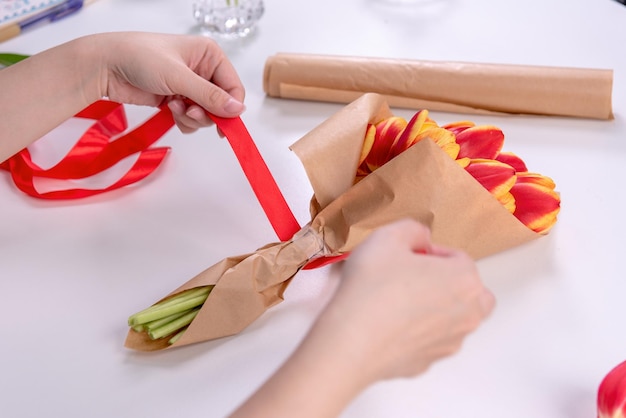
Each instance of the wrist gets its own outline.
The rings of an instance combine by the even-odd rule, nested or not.
[[[76,61],[79,66],[78,74],[80,74],[81,85],[80,88],[83,93],[84,105],[87,106],[100,99],[107,96],[107,87],[109,68],[111,64],[110,59],[110,52],[113,48],[110,42],[102,42],[110,35],[104,34],[96,34],[82,37],[72,41],[72,51],[74,51]]]
[[[296,350],[270,379],[249,399],[233,413],[232,418],[253,416],[259,418],[269,417],[273,418],[292,417],[295,410],[299,418],[329,418],[339,416],[357,395],[372,383],[369,373],[364,373],[364,357],[357,351],[360,347],[351,344],[350,340],[335,333],[341,330],[334,326],[335,321],[331,320],[326,323],[328,316],[325,312],[315,323]]]
[[[352,399],[369,386],[378,380],[375,366],[377,361],[372,355],[373,353],[369,338],[363,338],[362,333],[355,332],[350,322],[340,306],[333,306],[332,301],[317,319],[294,355],[302,363],[308,364],[312,374],[317,375],[317,384],[325,389],[318,395],[331,397],[342,402],[342,407],[346,406]]]

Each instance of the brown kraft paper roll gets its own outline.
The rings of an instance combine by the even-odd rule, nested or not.
[[[613,70],[538,66],[427,61],[364,57],[353,57],[281,53],[267,58],[264,70],[264,90],[270,97],[343,103],[352,102],[365,93],[372,92],[383,95],[391,107],[477,114],[490,114],[495,113],[563,116],[598,119],[612,119],[612,96]]]

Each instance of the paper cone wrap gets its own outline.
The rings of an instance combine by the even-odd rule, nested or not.
[[[557,67],[457,62],[447,62],[304,54],[281,53],[270,57],[266,60],[264,72],[264,91],[271,97],[344,103],[352,102],[365,93],[371,92],[384,95],[390,106],[394,107],[463,113],[499,113],[553,115],[600,119],[612,119],[612,95],[613,71],[606,69],[569,68]]]
[[[430,227],[433,241],[439,244],[462,249],[475,258],[481,258],[526,242],[539,236],[520,222],[469,174],[432,141],[422,140],[354,185],[354,179],[367,124],[378,122],[392,115],[382,95],[366,94],[294,144],[292,149],[302,161],[314,191],[314,197],[311,202],[312,228],[323,236],[325,244],[333,254],[349,252],[365,238],[373,229],[400,218],[411,217]],[[317,158],[321,155],[329,158]]]
[[[382,95],[367,94],[344,108],[293,145],[292,149],[302,161],[314,190],[311,206],[311,221],[288,242],[271,244],[253,253],[227,259],[206,270],[172,293],[203,285],[215,285],[199,313],[181,338],[170,348],[236,334],[245,328],[269,308],[283,300],[284,291],[296,273],[312,259],[349,253],[375,229],[392,221],[404,218],[413,218],[429,226],[435,243],[466,250],[473,258],[480,258],[521,244],[540,236],[521,223],[469,174],[431,140],[422,140],[354,185],[354,179],[367,125],[392,115]],[[126,341],[127,347],[149,351],[168,347],[167,340],[152,341],[144,334],[131,330]]]
[[[283,300],[283,293],[292,278],[308,260],[314,257],[323,250],[323,245],[317,237],[307,232],[306,227],[289,242],[269,244],[253,253],[228,258],[202,272],[174,291],[169,296],[200,286],[215,285],[198,314],[180,339],[173,345],[168,345],[168,338],[151,340],[147,334],[129,330],[125,344],[127,347],[142,351],[153,351],[205,341],[236,334],[250,324],[269,308]]]

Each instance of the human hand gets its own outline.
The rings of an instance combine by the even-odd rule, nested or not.
[[[243,103],[245,93],[244,88],[234,68],[220,47],[212,40],[205,37],[148,33],[131,32],[129,33],[113,33],[94,35],[94,40],[100,50],[105,51],[105,72],[102,76],[104,80],[101,93],[112,100],[124,103],[157,106],[166,101],[180,130],[185,133],[192,132],[201,127],[211,125],[211,121],[205,111],[223,117],[236,117],[245,110]],[[190,104],[185,98],[189,99],[196,104]]]
[[[426,370],[434,361],[457,351],[465,338],[493,309],[494,297],[481,283],[473,260],[463,252],[437,246],[431,243],[429,229],[413,220],[401,220],[378,229],[355,250],[344,264],[339,285],[335,293],[297,349],[266,383],[234,412],[231,417],[313,417],[336,417],[354,397],[371,384],[384,379],[413,376]]]
[[[376,231],[354,251],[344,265],[338,290],[316,324],[319,334],[323,333],[338,355],[345,354],[350,357],[342,360],[357,364],[366,385],[382,379],[413,376],[423,372],[436,360],[454,353],[460,348],[465,337],[476,328],[491,311],[495,303],[493,295],[482,285],[474,261],[463,252],[437,246],[431,243],[429,229],[411,220],[403,220],[384,227]]]

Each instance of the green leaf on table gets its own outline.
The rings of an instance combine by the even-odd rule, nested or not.
[[[28,55],[24,55],[11,53],[0,53],[0,66],[2,66],[7,67],[16,63],[23,60],[23,59],[28,58]]]

